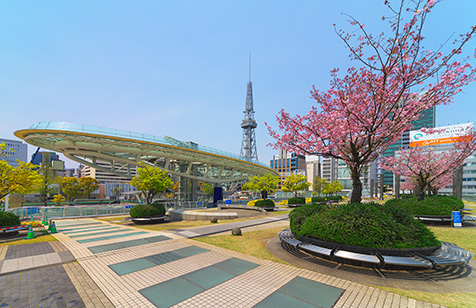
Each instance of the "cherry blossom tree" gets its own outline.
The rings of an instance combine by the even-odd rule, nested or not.
[[[267,125],[270,135],[277,140],[271,145],[276,149],[282,149],[304,155],[325,155],[344,160],[349,165],[353,186],[351,202],[360,202],[362,193],[361,173],[366,165],[377,159],[379,155],[400,138],[403,132],[411,128],[411,122],[417,120],[421,113],[438,104],[449,104],[456,93],[475,79],[475,70],[469,63],[469,57],[461,57],[462,49],[475,33],[475,27],[455,40],[453,49],[447,51],[444,45],[433,51],[424,49],[422,30],[426,19],[431,10],[436,4],[434,0],[401,0],[397,6],[392,6],[389,1],[385,1],[392,16],[382,18],[385,22],[389,22],[391,34],[387,35],[383,33],[375,36],[366,31],[365,25],[349,16],[351,25],[355,27],[357,31],[347,32],[340,30],[335,30],[350,51],[350,58],[360,66],[348,68],[346,76],[338,77],[339,69],[331,70],[330,89],[324,92],[313,87],[311,95],[317,102],[307,114],[292,116],[283,109],[276,118],[280,129],[276,130]]]
[[[453,148],[446,151],[439,152],[437,148],[429,147],[421,147],[411,148],[400,152],[398,156],[390,157],[381,157],[381,168],[393,172],[394,174],[403,176],[407,182],[419,188],[419,200],[423,200],[426,192],[430,195],[436,194],[438,190],[451,184],[453,172],[462,165],[464,160],[476,150],[476,132],[472,132],[464,141],[453,144]]]
[[[404,193],[407,189],[408,190],[411,192],[415,189],[414,188],[415,185],[413,183],[406,181],[404,182],[402,182],[400,186],[400,188]]]

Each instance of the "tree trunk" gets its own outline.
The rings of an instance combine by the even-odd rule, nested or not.
[[[424,185],[422,186],[418,186],[419,189],[418,194],[418,201],[423,201],[425,196],[425,187]]]
[[[353,203],[359,203],[361,202],[362,192],[362,184],[360,179],[360,175],[359,166],[352,166],[351,169],[351,175],[353,186],[351,198],[350,202]]]

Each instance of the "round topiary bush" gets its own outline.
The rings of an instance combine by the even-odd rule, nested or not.
[[[165,214],[165,209],[163,205],[161,204],[139,204],[135,205],[131,208],[129,213],[132,218],[142,218],[158,216],[164,216]]]
[[[269,199],[260,199],[255,202],[255,206],[257,207],[270,208],[274,208],[275,206],[275,202],[273,200]]]
[[[431,231],[421,222],[413,219],[411,213],[403,209],[390,205],[371,204],[350,204],[337,207],[315,204],[297,208],[290,213],[290,227],[294,234],[300,237],[306,237],[332,243],[376,249],[401,249],[440,246],[439,242]]]
[[[464,207],[464,203],[460,200],[452,196],[444,196],[436,195],[438,196],[425,197],[425,199],[421,201],[417,201],[417,197],[413,197],[404,199],[392,199],[387,201],[386,204],[409,210],[413,216],[435,215],[433,216],[451,216],[453,211],[460,211]]]
[[[21,223],[19,217],[12,213],[8,212],[0,212],[0,226],[3,227],[16,226],[21,225]]]
[[[305,204],[306,202],[305,198],[298,197],[296,198],[289,198],[288,201],[288,205],[293,205],[295,204],[299,205],[301,204]]]

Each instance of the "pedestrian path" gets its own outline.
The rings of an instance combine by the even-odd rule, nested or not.
[[[0,273],[0,289],[3,283],[13,290],[15,284],[9,281],[15,275],[55,267],[55,277],[61,277],[64,288],[52,297],[59,299],[50,306],[101,307],[271,307],[417,307],[440,307],[400,296],[331,276],[257,258],[189,239],[206,234],[220,233],[235,227],[250,227],[286,219],[280,216],[228,224],[222,224],[190,230],[158,231],[137,231],[138,229],[125,226],[114,226],[92,219],[57,221],[58,232],[55,236],[59,242],[49,242],[50,248],[44,245],[39,255],[18,252],[9,246],[1,262],[26,258],[35,258],[57,252],[51,243],[63,247],[77,263],[66,263],[62,260],[49,266],[28,271],[18,270],[14,274]],[[7,301],[12,305],[14,297],[23,295],[12,292],[2,294],[0,302]],[[50,307],[44,301],[29,295],[27,307],[32,303]],[[64,270],[66,277],[59,271]]]

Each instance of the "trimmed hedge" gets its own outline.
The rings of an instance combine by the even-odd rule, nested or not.
[[[289,198],[288,201],[288,205],[293,204],[306,204],[306,202],[305,198],[298,197],[296,198]]]
[[[330,196],[325,199],[330,200],[340,201],[342,200],[342,196]]]
[[[318,202],[326,202],[326,197],[312,197],[311,200],[313,203]]]
[[[388,200],[385,204],[396,206],[400,208],[403,208],[409,211],[415,216],[426,215],[447,216],[451,216],[453,211],[460,211],[464,207],[464,203],[460,200],[452,196],[444,196],[436,195],[438,196],[425,197],[425,199],[419,202],[416,197],[405,199],[396,199]]]
[[[164,206],[161,204],[138,204],[133,206],[130,210],[129,215],[133,218],[143,218],[157,216],[164,216],[166,211],[165,210]]]
[[[422,223],[414,219],[409,211],[390,205],[370,204],[350,204],[333,207],[326,205],[315,204],[303,206],[295,209],[290,213],[290,229],[298,236],[304,236],[328,242],[361,247],[381,249],[398,249],[428,247],[441,245],[432,232]]]
[[[3,227],[16,226],[21,225],[21,223],[19,217],[12,213],[8,212],[0,212],[0,226]]]
[[[258,207],[270,207],[274,208],[275,206],[275,202],[271,199],[260,199],[255,202],[255,206]]]

